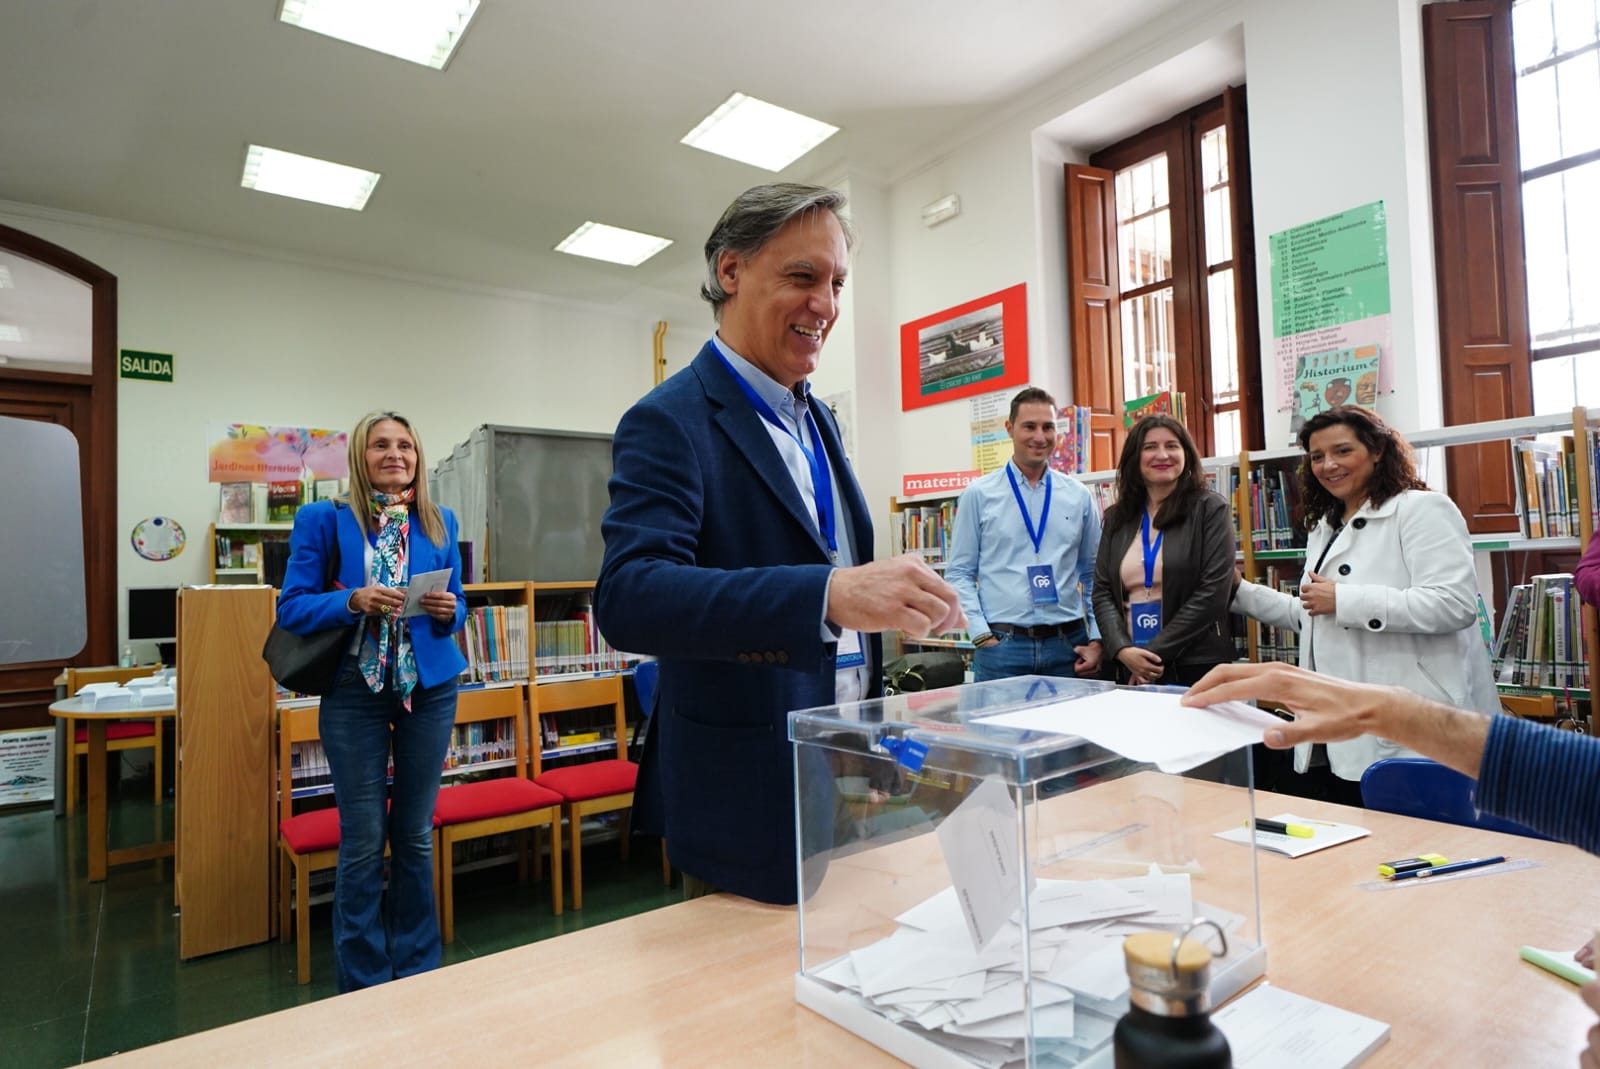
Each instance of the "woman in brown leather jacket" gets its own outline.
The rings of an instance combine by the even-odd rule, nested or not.
[[[1182,424],[1168,415],[1152,415],[1138,422],[1127,437],[1118,466],[1116,502],[1106,510],[1094,577],[1093,607],[1102,637],[1105,661],[1113,665],[1119,682],[1191,685],[1217,664],[1234,661],[1235,653],[1228,625],[1228,609],[1235,571],[1236,539],[1228,501],[1208,487],[1194,443]]]

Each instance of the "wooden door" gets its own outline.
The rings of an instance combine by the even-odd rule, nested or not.
[[[74,376],[58,375],[51,378],[62,381],[35,381],[0,379],[0,415],[57,424],[72,432],[80,444],[80,472],[84,472],[86,461],[91,452],[87,446],[93,430],[90,418],[90,386],[87,381],[73,382]],[[44,726],[52,723],[46,708],[55,697],[54,680],[71,661],[65,659],[0,665],[0,730]],[[85,512],[87,516],[88,479],[84,479],[83,488]],[[114,614],[114,604],[99,609]],[[96,609],[89,607],[91,619]]]
[[[82,496],[87,639],[83,650],[70,662],[81,667],[114,664],[118,621],[115,523],[117,499],[117,374],[116,367],[117,283],[114,275],[78,255],[28,233],[0,224],[0,250],[62,272],[91,286],[90,375],[76,375],[0,367],[0,415],[52,422],[67,428],[78,439]],[[50,725],[47,707],[54,695],[53,681],[67,662],[0,665],[0,729]]]

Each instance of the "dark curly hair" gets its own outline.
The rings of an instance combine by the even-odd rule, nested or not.
[[[1169,414],[1152,414],[1141,419],[1127,435],[1118,465],[1115,483],[1116,501],[1107,508],[1103,522],[1108,529],[1138,517],[1147,507],[1148,493],[1141,471],[1141,452],[1146,439],[1152,430],[1162,428],[1171,431],[1179,441],[1184,457],[1184,470],[1174,490],[1163,502],[1153,522],[1156,529],[1163,530],[1178,523],[1195,508],[1199,500],[1209,489],[1196,447],[1183,424]]]
[[[1375,467],[1367,487],[1368,500],[1376,507],[1403,491],[1429,489],[1417,474],[1414,453],[1403,437],[1374,413],[1355,406],[1335,406],[1312,417],[1302,426],[1297,438],[1298,444],[1308,454],[1302,459],[1298,472],[1303,511],[1303,524],[1308,531],[1324,518],[1335,527],[1343,521],[1344,504],[1325,489],[1313,472],[1309,456],[1309,440],[1315,433],[1336,425],[1347,426],[1365,447],[1375,455]]]

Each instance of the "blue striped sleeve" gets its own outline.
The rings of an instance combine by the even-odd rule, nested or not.
[[[1475,795],[1478,810],[1526,825],[1537,832],[1577,846],[1593,854],[1600,854],[1600,739],[1504,715],[1492,716]]]

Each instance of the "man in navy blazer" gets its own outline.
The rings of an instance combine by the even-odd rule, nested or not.
[[[719,328],[688,367],[661,384],[625,414],[614,435],[610,504],[602,525],[606,549],[596,592],[596,621],[612,646],[661,660],[655,714],[640,766],[636,825],[665,833],[671,863],[703,885],[772,903],[794,903],[797,899],[793,758],[787,712],[881,693],[881,630],[894,628],[922,636],[961,624],[956,593],[917,557],[874,562],[870,514],[826,405],[811,401],[807,377],[815,370],[824,340],[838,317],[850,249],[841,193],[819,187],[779,184],[749,189],[730,205],[706,242],[707,298]],[[831,796],[822,795],[807,827],[831,828]],[[806,843],[808,857],[826,845]]]

